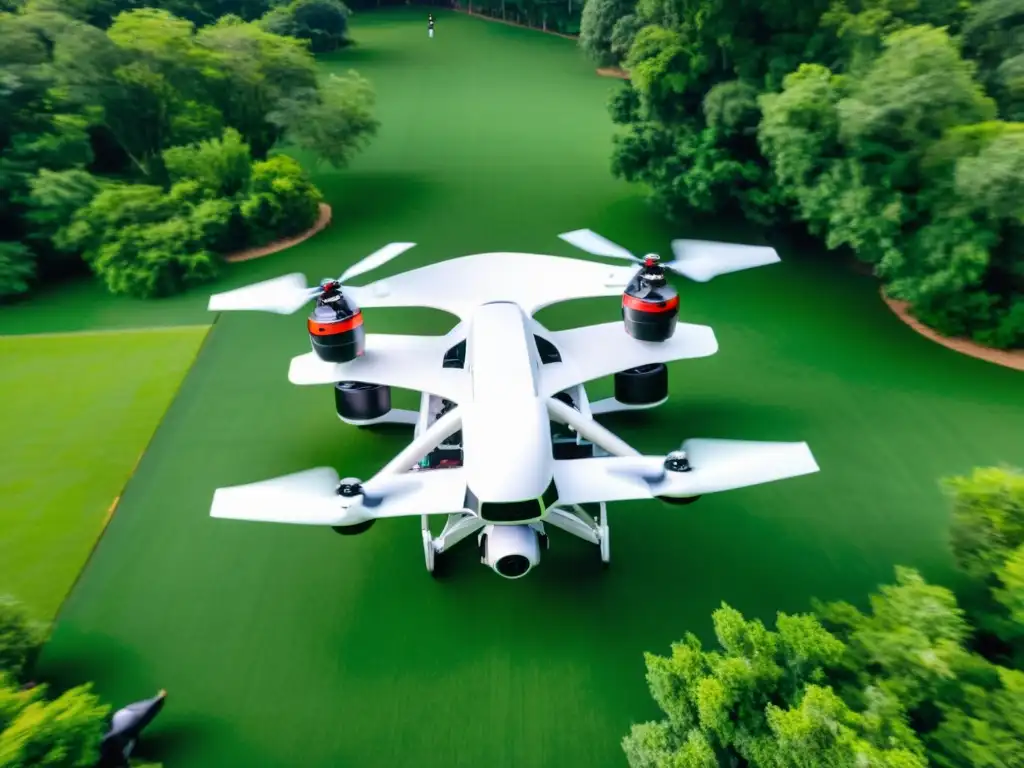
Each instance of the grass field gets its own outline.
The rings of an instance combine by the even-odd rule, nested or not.
[[[672,366],[673,399],[656,414],[608,421],[641,450],[662,454],[690,436],[809,441],[823,470],[814,476],[707,498],[690,508],[624,503],[612,508],[612,569],[601,572],[596,549],[555,533],[542,566],[521,582],[505,582],[476,563],[472,545],[456,551],[452,577],[435,582],[424,571],[417,520],[395,520],[353,540],[323,530],[211,520],[207,515],[213,489],[325,464],[365,478],[403,446],[403,433],[368,433],[338,425],[329,388],[294,388],[286,380],[289,357],[308,350],[301,317],[237,315],[220,318],[151,444],[90,564],[63,609],[40,673],[68,684],[94,678],[100,692],[120,703],[168,687],[170,701],[145,746],[176,768],[614,766],[624,764],[618,742],[630,723],[656,715],[644,683],[642,651],[662,650],[688,630],[710,636],[710,612],[723,600],[754,616],[806,609],[810,597],[859,599],[903,562],[942,582],[953,578],[944,542],[948,516],[936,479],[983,463],[1024,463],[1024,375],[943,350],[903,326],[879,301],[874,280],[851,274],[829,257],[776,241],[785,263],[683,288],[684,320],[714,325],[722,350],[712,358]],[[318,171],[317,180],[335,210],[333,227],[290,252],[235,266],[217,290],[299,269],[313,278],[330,275],[388,241],[420,242],[381,274],[475,251],[500,249],[580,255],[555,237],[558,232],[588,226],[640,252],[665,249],[669,236],[739,236],[735,221],[671,232],[645,210],[640,191],[609,177],[612,132],[604,105],[616,82],[596,77],[570,41],[443,12],[431,42],[419,10],[354,16],[357,48],[324,60],[325,72],[354,67],[374,81],[382,134],[348,172]],[[77,322],[111,327],[205,320],[205,292],[162,303],[110,301],[92,287],[65,299],[80,308]],[[431,333],[446,330],[452,321],[435,312],[368,311],[372,330]],[[553,328],[617,318],[617,301],[610,299],[563,304],[540,316]],[[17,332],[48,319],[46,298],[0,315],[0,332]],[[590,394],[608,394],[603,381]]]
[[[82,333],[41,336],[0,337],[0,423],[4,427],[0,445],[0,496],[4,509],[0,521],[0,590],[16,595],[39,619],[51,619],[81,570],[115,502],[192,363],[209,328],[204,326],[132,332]]]

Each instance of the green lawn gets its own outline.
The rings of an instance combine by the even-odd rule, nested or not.
[[[806,609],[811,597],[859,599],[903,562],[942,582],[952,578],[945,542],[947,513],[936,478],[994,462],[1024,463],[1024,375],[955,354],[906,329],[879,301],[874,280],[851,274],[831,257],[777,241],[785,263],[682,288],[685,320],[714,325],[722,350],[710,359],[672,365],[673,399],[657,413],[608,422],[639,449],[663,454],[690,436],[809,441],[823,469],[818,475],[706,498],[691,508],[622,503],[612,508],[612,569],[600,571],[596,549],[556,533],[539,569],[521,582],[506,582],[477,564],[471,544],[456,550],[452,577],[435,582],[424,571],[417,520],[394,520],[352,540],[318,529],[211,520],[207,515],[213,489],[325,464],[366,478],[405,443],[403,433],[369,433],[342,426],[334,416],[330,388],[295,388],[286,381],[289,357],[309,350],[301,317],[223,315],[167,414],[86,571],[63,610],[40,673],[68,684],[94,678],[101,693],[123,702],[168,687],[169,703],[146,743],[172,768],[615,766],[624,764],[618,742],[630,723],[656,715],[644,683],[642,651],[662,650],[689,630],[708,638],[711,612],[723,599],[751,615]],[[640,191],[609,176],[612,127],[604,105],[616,82],[596,77],[570,41],[441,11],[435,40],[426,39],[424,11],[355,15],[357,48],[324,60],[325,72],[356,67],[376,84],[383,129],[375,144],[346,172],[318,170],[317,181],[336,210],[332,228],[290,252],[235,266],[215,290],[300,269],[314,278],[330,275],[388,241],[420,242],[381,274],[481,250],[525,250],[580,255],[555,235],[588,226],[638,251],[665,250],[670,236],[740,236],[738,221],[671,232],[645,209]],[[204,318],[205,291],[165,304],[107,300],[85,287],[74,297],[81,321],[114,326]],[[452,322],[436,312],[368,311],[371,331],[441,332]],[[611,298],[554,307],[540,318],[554,327],[616,319],[619,305]],[[46,298],[0,316],[0,331],[46,322]],[[611,387],[602,381],[590,393],[602,397]]]
[[[52,619],[85,563],[113,506],[191,365],[208,330],[208,325],[133,332],[100,332],[0,338],[0,424],[4,425],[0,448],[0,591],[9,592],[25,603],[39,619]]]

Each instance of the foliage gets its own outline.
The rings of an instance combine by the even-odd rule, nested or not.
[[[376,135],[380,123],[373,116],[374,94],[369,83],[352,70],[344,76],[332,75],[320,84],[319,89],[309,88],[280,99],[275,110],[268,114],[268,120],[279,127],[289,143],[312,152],[335,167],[341,168]]]
[[[68,690],[55,699],[46,700],[46,686],[37,686],[19,690],[11,679],[0,673],[0,766],[7,768],[93,768],[99,757],[99,745],[107,729],[108,706],[103,705],[87,685]]]
[[[12,598],[4,596],[0,598],[0,674],[8,674],[12,680],[17,680],[22,673],[27,663],[44,639],[45,628],[31,619],[26,610]]]
[[[744,763],[752,766],[857,765],[859,756],[871,757],[871,764],[902,767],[923,766],[922,748],[906,724],[898,699],[880,693],[858,713],[823,684],[846,652],[845,645],[822,627],[818,619],[810,615],[778,615],[774,632],[725,605],[712,615],[719,650],[706,652],[693,634],[673,646],[669,658],[646,654],[648,684],[655,700],[667,719],[634,727],[623,745],[632,768],[672,765],[707,766]]]
[[[1011,656],[989,646],[977,651],[976,610],[964,610],[951,590],[927,582],[916,570],[897,566],[894,581],[869,597],[866,611],[846,602],[812,602],[813,613],[799,616],[777,615],[775,632],[724,605],[712,617],[719,650],[706,651],[692,633],[673,646],[669,657],[646,654],[649,690],[665,716],[663,721],[636,725],[622,743],[630,765],[636,768],[747,766],[758,768],[873,765],[906,768],[917,766],[1000,768],[1024,763],[1024,655]],[[991,592],[988,621],[1012,639],[1020,639],[1024,625],[1021,594],[1024,574],[1024,474],[1008,469],[986,468],[943,481],[953,500],[951,544],[957,565]],[[820,89],[822,72],[805,69],[802,84]]]
[[[1024,474],[1018,471],[1000,468],[981,468],[966,476],[950,478],[944,484],[953,501],[951,539],[953,555],[959,567],[987,591],[991,599],[983,603],[975,615],[978,625],[1007,644],[1010,651],[1015,648],[1020,660],[1024,662]]]
[[[615,139],[613,173],[648,187],[652,201],[669,216],[680,218],[694,211],[718,215],[736,212],[765,226],[800,221],[831,250],[849,251],[873,267],[890,296],[908,301],[918,318],[946,335],[964,335],[994,347],[1024,347],[1024,229],[1019,190],[1024,165],[1024,125],[1008,121],[1024,119],[1024,11],[1022,0],[989,0],[971,5],[952,0],[814,0],[809,3],[788,3],[643,0],[614,19],[611,0],[590,0],[583,15],[594,20],[588,51],[623,62],[632,79],[610,103],[613,119],[624,128]]]
[[[110,182],[73,216],[71,223],[55,237],[62,249],[79,252],[112,293],[146,297],[166,296],[214,278],[220,269],[217,254],[265,243],[306,230],[317,220],[320,195],[296,160],[282,154],[254,164],[249,149],[236,130],[227,129],[222,138],[166,150],[161,158],[173,183],[167,190],[159,186]]]
[[[293,0],[289,4],[275,6],[261,20],[261,25],[268,31],[275,34],[310,41],[310,49],[316,53],[333,51],[348,44],[347,33],[348,21],[351,11],[339,0]]]
[[[630,31],[629,25],[624,25],[620,28],[615,47],[617,51],[613,51],[613,38],[616,26],[624,17],[632,16],[631,12],[636,4],[635,0],[590,0],[584,4],[581,16],[579,42],[581,48],[592,62],[599,67],[609,66],[617,64],[622,60],[621,56],[629,47],[625,43]]]
[[[318,218],[320,196],[295,160],[287,156],[279,155],[254,165],[248,194],[241,204],[241,214],[254,245],[261,245],[277,237],[287,237],[309,229]]]
[[[35,258],[29,248],[22,243],[9,241],[0,241],[0,299],[25,293],[29,290],[30,282],[35,275],[36,267]]]
[[[747,765],[757,768],[876,765],[909,768],[916,766],[1016,766],[1024,757],[1024,672],[998,666],[971,652],[965,645],[971,630],[951,591],[926,583],[916,571],[897,567],[896,581],[871,597],[869,614],[847,603],[815,604],[813,615],[778,615],[774,632],[725,605],[712,616],[720,650],[706,651],[692,634],[673,646],[669,657],[646,654],[648,685],[666,719],[636,726],[622,744],[632,767]]]
[[[263,172],[275,178],[254,192],[249,189],[253,162],[263,161],[277,144],[293,144],[340,168],[368,143],[377,132],[372,86],[355,72],[321,81],[307,42],[267,31],[265,24],[244,21],[264,15],[269,8],[257,0],[160,2],[160,8],[136,8],[118,0],[78,0],[68,5],[29,0],[0,15],[0,170],[0,299],[23,295],[38,281],[91,267],[112,291],[141,296],[164,296],[217,275],[221,253],[290,234],[315,219],[319,194],[298,168],[276,161]],[[285,9],[319,49],[341,43],[348,11],[336,0],[297,0]],[[257,211],[272,212],[267,220],[256,222]],[[221,10],[238,14],[213,18]]]

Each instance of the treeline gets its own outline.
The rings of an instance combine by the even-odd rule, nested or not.
[[[168,0],[167,8],[126,10],[127,0],[9,0],[0,17],[0,213],[0,300],[25,294],[42,281],[91,268],[112,292],[143,297],[167,295],[216,276],[225,254],[302,232],[318,219],[320,194],[295,158],[270,152],[281,145],[303,150],[341,167],[377,132],[371,86],[356,73],[319,79],[312,52],[336,48],[346,42],[348,9],[337,0],[294,0],[275,7],[261,1]],[[215,19],[218,8],[233,12]]]
[[[767,226],[798,221],[831,250],[846,249],[874,268],[890,297],[909,301],[915,316],[938,331],[1002,348],[1024,347],[1024,196],[1024,55],[1024,0],[772,0],[736,0],[725,5],[707,0],[588,0],[582,19],[581,45],[599,66],[622,65],[632,77],[611,103],[612,118],[626,130],[617,139],[612,163],[615,175],[648,185],[654,202],[667,214],[732,211]]]
[[[952,550],[958,564],[984,596],[966,611],[949,589],[927,583],[914,569],[896,568],[896,581],[871,595],[866,612],[844,602],[814,603],[810,614],[777,614],[773,630],[724,604],[712,617],[719,648],[707,651],[692,633],[674,645],[670,656],[646,655],[648,685],[666,719],[635,726],[622,742],[631,768],[717,768],[722,765],[755,768],[918,768],[1007,768],[1024,765],[1024,474],[996,469],[984,469],[946,483],[953,496]]]
[[[543,30],[568,35],[576,35],[580,33],[581,17],[583,6],[582,0],[458,0],[452,4],[462,10]]]

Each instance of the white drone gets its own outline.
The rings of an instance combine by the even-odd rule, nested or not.
[[[333,468],[321,467],[265,481],[215,490],[212,517],[325,526],[343,534],[363,533],[378,519],[420,515],[426,568],[434,574],[441,554],[476,533],[482,562],[507,579],[521,578],[539,563],[548,524],[597,545],[603,564],[610,560],[607,502],[648,499],[686,505],[707,494],[818,472],[807,444],[690,438],[667,456],[644,456],[596,421],[595,415],[660,406],[668,398],[667,362],[713,355],[719,347],[711,327],[677,322],[679,298],[666,280],[665,269],[700,282],[727,273],[780,261],[774,249],[690,240],[672,241],[675,260],[662,265],[654,254],[641,259],[587,229],[559,235],[564,240],[595,255],[627,259],[642,266],[616,267],[557,256],[503,252],[476,254],[429,265],[357,288],[346,281],[384,264],[415,245],[395,242],[361,261],[337,278],[310,289],[303,274],[293,274],[212,296],[209,310],[257,310],[289,315],[316,298],[307,326],[313,351],[292,359],[288,378],[296,385],[333,384],[339,419],[359,427],[393,422],[414,426],[413,440],[367,481],[341,477]],[[365,334],[361,307],[434,307],[461,318],[452,330],[441,336]],[[532,317],[542,307],[569,300],[622,294],[622,321],[551,332]],[[582,385],[614,373],[616,396],[591,404]],[[419,411],[391,409],[392,386],[421,392]],[[435,537],[428,524],[432,515],[448,515],[444,529]]]

